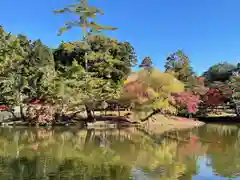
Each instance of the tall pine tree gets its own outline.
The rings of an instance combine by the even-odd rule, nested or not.
[[[88,5],[88,0],[82,0],[76,4],[70,5],[63,9],[54,11],[56,13],[70,13],[78,16],[77,20],[66,22],[64,27],[59,30],[59,35],[68,30],[74,27],[78,27],[82,29],[83,35],[83,39],[82,39],[84,44],[80,43],[81,47],[83,44],[85,47],[84,58],[85,64],[85,75],[86,73],[85,79],[86,79],[85,83],[85,87],[83,88],[84,92],[87,96],[85,100],[84,100],[87,113],[88,119],[93,120],[93,117],[91,108],[94,100],[93,97],[97,97],[96,93],[101,94],[97,96],[100,97],[102,92],[101,87],[109,86],[110,81],[104,81],[104,79],[100,78],[97,79],[92,72],[89,72],[89,61],[93,61],[97,56],[99,60],[99,54],[103,58],[108,58],[110,54],[106,53],[102,55],[100,53],[96,54],[92,54],[90,44],[91,38],[100,33],[105,30],[116,30],[117,28],[110,26],[106,26],[98,24],[95,20],[98,14],[104,15],[104,12],[100,9],[96,7]],[[76,59],[76,63],[80,60]],[[109,73],[107,77],[110,77]]]

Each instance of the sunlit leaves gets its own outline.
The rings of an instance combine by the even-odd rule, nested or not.
[[[111,99],[115,99],[119,97],[121,88],[123,84],[123,79],[128,75],[131,70],[131,68],[136,61],[135,53],[133,47],[128,43],[115,41],[115,43],[112,43],[112,39],[110,38],[99,36],[87,36],[88,43],[81,41],[77,41],[70,43],[62,43],[59,48],[55,50],[54,55],[58,70],[64,73],[64,77],[66,82],[71,82],[74,88],[80,81],[82,85],[78,87],[78,91],[82,93],[81,98],[78,98],[78,100],[82,99],[82,102],[94,103],[99,101]],[[79,79],[75,79],[75,77],[71,77],[65,74],[71,72],[77,72],[71,68],[77,67],[82,68],[82,70],[78,69],[79,73],[75,73],[75,76],[79,76]]]
[[[232,64],[225,62],[221,63],[219,63],[212,66],[205,72],[204,72],[203,76],[207,79],[206,80],[210,82],[219,81],[223,82],[229,80],[229,79],[232,74],[232,73],[236,68],[236,66]]]
[[[28,101],[32,99],[38,98],[47,100],[51,93],[49,90],[50,85],[55,77],[55,65],[52,53],[50,49],[42,44],[40,40],[34,41],[30,41],[24,36],[20,35],[16,36],[10,35],[5,32],[1,32],[4,34],[0,38],[0,44],[3,53],[0,57],[3,61],[1,62],[0,69],[0,90],[1,88],[0,97],[0,102],[12,107],[17,106],[25,106]]]
[[[179,50],[176,52],[171,54],[167,57],[166,62],[164,68],[165,66],[165,72],[167,72],[173,75],[179,80],[185,83],[188,82],[189,78],[194,74],[191,65],[190,67],[190,62],[188,57],[187,57],[183,51]]]
[[[199,96],[193,94],[189,92],[182,92],[180,93],[176,93],[172,96],[174,96],[174,100],[177,106],[179,106],[179,107],[184,109],[187,110],[188,113],[196,113],[198,109],[198,106],[201,101],[199,97]]]
[[[230,100],[232,94],[232,90],[228,87],[220,87],[222,88],[218,88],[214,89],[212,88],[207,91],[205,95],[202,96],[202,99],[204,103],[208,106],[214,107],[215,105],[215,107],[219,105],[223,104],[228,101]]]
[[[164,110],[169,110],[173,111],[174,109],[171,105],[170,100],[171,102],[171,93],[175,93],[184,91],[184,85],[179,81],[169,74],[160,72],[156,69],[152,69],[151,71],[146,70],[142,70],[134,74],[128,78],[129,82],[125,84],[123,92],[123,98],[129,98],[129,100],[137,103],[141,104],[142,108],[146,109],[150,108],[151,109],[158,108]]]
[[[14,63],[17,63],[24,59],[24,58],[27,54],[27,53],[21,43],[21,39],[15,36],[10,33],[5,32],[3,28],[1,28],[0,39],[0,62],[1,73],[3,70],[6,71],[14,65]]]
[[[78,27],[82,29],[83,30],[84,38],[86,38],[86,36],[91,34],[94,33],[99,33],[104,30],[116,30],[117,28],[110,26],[104,26],[99,24],[94,21],[93,20],[97,17],[98,13],[100,15],[104,15],[104,12],[100,9],[93,6],[91,6],[88,4],[88,0],[83,0],[78,3],[79,4],[75,4],[69,5],[69,6],[62,9],[53,11],[55,14],[70,13],[78,16],[79,18],[78,20],[74,21],[66,22],[64,27],[60,28],[58,35],[60,35],[66,31],[74,27]]]
[[[188,82],[186,82],[185,86],[185,90],[192,93],[196,95],[200,95],[200,96],[205,94],[207,92],[208,88],[208,87],[205,86],[204,78],[202,77],[193,76],[189,78]]]

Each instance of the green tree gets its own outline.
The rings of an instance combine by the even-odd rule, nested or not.
[[[212,66],[205,72],[203,73],[203,77],[205,77],[206,81],[211,83],[212,82],[216,81],[225,82],[229,80],[232,75],[232,73],[236,68],[236,66],[232,64],[225,62],[221,63],[219,63]]]
[[[86,38],[89,34],[102,32],[104,30],[116,30],[117,28],[110,26],[104,26],[99,24],[95,21],[92,19],[96,19],[97,15],[104,15],[104,12],[100,9],[96,7],[92,6],[91,7],[88,3],[88,0],[78,0],[79,2],[80,3],[70,5],[60,10],[55,10],[54,13],[59,14],[66,13],[70,13],[78,16],[78,19],[73,21],[67,22],[66,22],[64,27],[60,28],[59,32],[59,36],[60,35],[64,32],[74,27],[79,27],[82,29],[83,33],[83,37]]]
[[[166,60],[165,65],[165,72],[169,73],[173,75],[179,80],[185,83],[187,83],[189,80],[194,74],[192,67],[190,65],[189,58],[187,57],[183,51],[179,50],[178,51],[169,55]]]
[[[91,97],[95,97],[96,93],[94,91],[94,96],[92,95],[91,94],[96,87],[90,87],[90,84],[95,84],[100,81],[102,86],[106,85],[106,87],[109,83],[110,82],[103,83],[103,80],[101,79],[96,80],[95,77],[91,77],[92,73],[88,73],[88,69],[89,69],[88,65],[89,56],[91,56],[94,60],[93,56],[90,51],[89,44],[89,37],[91,38],[93,34],[100,33],[105,30],[116,30],[116,28],[114,27],[108,26],[104,26],[97,23],[93,20],[97,17],[97,14],[104,14],[102,10],[93,6],[88,5],[88,0],[82,0],[78,3],[73,5],[69,5],[69,6],[63,9],[54,11],[56,13],[71,13],[78,16],[78,19],[75,21],[66,22],[64,27],[60,28],[59,35],[60,35],[65,31],[66,31],[74,27],[79,27],[82,29],[83,35],[83,40],[85,48],[84,57],[85,64],[86,80],[86,86],[89,86],[84,88],[85,94],[88,94],[89,96],[88,100],[85,99],[85,105],[87,113],[89,119],[93,120],[92,108],[91,107],[92,102],[89,102],[89,101]],[[105,52],[104,56],[109,56]],[[90,81],[95,83],[89,83],[89,81]],[[98,59],[100,53],[98,53]],[[97,86],[100,87],[99,83]],[[109,76],[109,73],[106,74]]]
[[[151,58],[148,56],[144,58],[142,62],[139,66],[140,67],[146,69],[151,69],[153,65]]]
[[[48,95],[48,84],[46,83],[51,83],[53,79],[54,79],[56,74],[55,69],[55,64],[53,55],[52,51],[39,40],[35,41],[30,44],[30,51],[28,55],[23,62],[20,67],[17,67],[22,71],[22,75],[26,76],[28,79],[28,96],[30,99],[37,98],[46,98],[44,97]]]
[[[86,48],[85,43],[81,41],[77,41],[70,43],[62,43],[54,52],[54,56],[57,70],[61,74],[65,76],[61,79],[72,83],[71,87],[75,87],[77,84],[76,90],[71,90],[74,92],[78,92],[82,95],[75,104],[83,104],[87,105],[87,109],[91,109],[102,101],[116,99],[119,97],[121,88],[123,84],[123,81],[126,77],[131,72],[131,68],[136,62],[136,57],[134,49],[129,43],[125,42],[118,42],[110,38],[103,36],[91,36],[88,41],[88,46],[86,47],[90,50],[86,54]],[[70,69],[76,69],[70,71],[76,73],[74,76],[75,77],[67,75]],[[86,64],[85,57],[88,61],[88,65],[86,70],[85,62]],[[77,69],[80,71],[77,73]],[[78,67],[78,68],[75,68],[73,66]]]
[[[11,107],[11,111],[16,106],[20,106],[20,110],[23,119],[25,117],[24,113],[24,109],[28,108],[28,101],[35,98],[43,98],[49,94],[48,85],[51,84],[53,79],[55,75],[54,61],[52,52],[38,40],[33,42],[29,41],[25,36],[20,35],[16,36],[10,35],[2,30],[2,38],[0,42],[2,48],[2,52],[1,56],[2,61],[0,69],[0,90],[1,88],[0,97],[0,102]]]
[[[142,111],[146,111],[151,112],[157,110],[157,111],[168,112],[172,113],[176,112],[175,106],[173,105],[172,100],[173,100],[171,94],[185,91],[184,90],[184,84],[175,78],[170,74],[161,72],[153,68],[150,74],[148,70],[141,70],[130,75],[128,79],[128,83],[125,84],[123,92],[122,101],[129,101],[134,104],[135,109]]]
[[[207,92],[208,88],[208,87],[205,86],[205,82],[203,77],[198,77],[194,75],[190,77],[188,81],[185,85],[185,90],[189,92],[191,92],[196,95],[200,95],[200,96],[205,94]]]
[[[29,44],[27,39],[23,36],[18,36],[18,37],[4,31],[3,27],[0,27],[0,62],[1,60],[0,67],[0,88],[1,90],[0,95],[0,99],[1,103],[2,103],[9,106],[12,111],[14,106],[20,106],[22,110],[23,102],[23,93],[26,86],[27,82],[26,78],[22,75],[22,70],[20,70],[21,65],[23,64],[25,59],[28,55],[29,51]]]
[[[65,66],[71,66],[73,61],[76,60],[78,64],[82,66],[86,72],[85,58],[89,59],[88,60],[88,67],[87,71],[90,73],[95,73],[94,76],[105,79],[112,79],[115,83],[119,81],[128,76],[131,71],[131,68],[136,64],[137,60],[134,48],[127,42],[118,42],[110,38],[102,36],[90,36],[88,43],[89,43],[88,47],[89,53],[85,54],[86,50],[85,44],[81,41],[77,41],[69,43],[62,43],[54,52],[54,56],[56,64],[58,70],[63,71]]]

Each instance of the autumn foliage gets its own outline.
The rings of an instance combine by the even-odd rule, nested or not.
[[[130,98],[131,98],[132,101],[139,101],[150,98],[150,93],[148,91],[148,87],[144,85],[144,83],[138,80],[132,82],[130,82],[124,85],[123,92],[124,96]]]
[[[122,95],[122,99],[129,102],[133,103],[141,109],[161,109],[161,111],[165,111],[173,113],[177,111],[175,108],[170,102],[172,98],[170,93],[176,93],[184,91],[184,84],[179,81],[170,74],[161,72],[153,68],[150,71],[146,70],[141,70],[133,74],[129,77],[127,82],[124,86]]]
[[[35,104],[31,106],[30,105],[26,112],[26,115],[29,120],[30,123],[35,124],[40,124],[53,123],[55,119],[55,116],[56,110],[52,105],[48,104],[38,105],[40,104]]]
[[[227,88],[223,88],[219,89],[209,89],[203,97],[203,102],[208,106],[216,106],[220,105],[224,103],[231,97],[232,91],[231,89]]]
[[[8,111],[10,108],[8,106],[4,105],[0,105],[0,111]]]
[[[198,106],[201,101],[199,97],[199,96],[193,94],[189,92],[179,92],[181,93],[177,93],[173,94],[173,95],[176,105],[187,110],[188,113],[196,113],[198,109]]]

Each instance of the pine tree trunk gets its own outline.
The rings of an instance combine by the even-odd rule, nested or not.
[[[89,105],[85,105],[86,110],[87,114],[87,120],[91,122],[94,122],[94,117],[92,111],[88,106]]]
[[[26,118],[23,111],[23,107],[24,106],[20,105],[20,115],[21,117],[25,122]]]
[[[11,113],[13,118],[14,118],[16,121],[17,117],[13,109],[11,109],[10,112]]]

